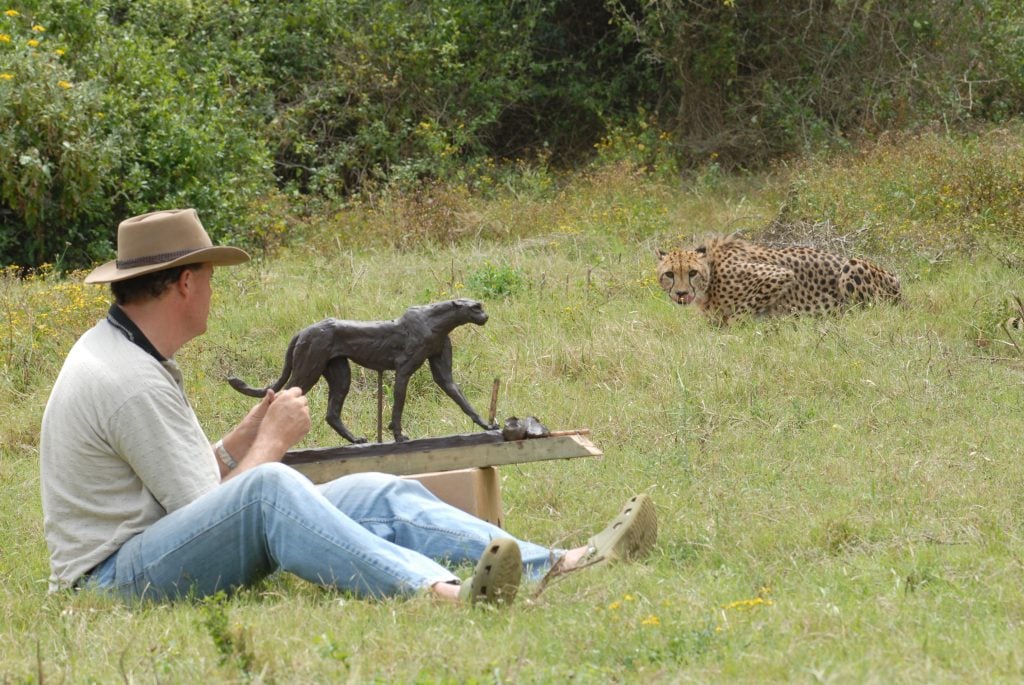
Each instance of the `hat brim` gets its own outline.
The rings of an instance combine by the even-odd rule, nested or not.
[[[249,254],[239,248],[224,246],[215,246],[196,250],[171,261],[145,265],[126,269],[118,269],[116,259],[106,263],[94,269],[85,279],[84,283],[111,283],[174,267],[192,264],[209,262],[216,266],[228,266],[243,263],[250,259]]]

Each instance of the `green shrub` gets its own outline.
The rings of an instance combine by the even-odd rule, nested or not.
[[[249,112],[242,97],[233,93],[230,85],[233,74],[229,60],[211,59],[201,66],[191,66],[179,55],[195,51],[194,41],[149,38],[127,28],[107,25],[108,37],[102,43],[103,51],[89,56],[105,86],[104,97],[109,133],[116,142],[120,159],[116,216],[134,215],[159,207],[197,207],[207,228],[215,238],[246,233],[257,218],[249,215],[249,206],[272,187],[272,175],[266,143],[258,132],[258,119]]]
[[[105,129],[102,85],[90,80],[78,80],[66,63],[68,59],[64,45],[43,20],[9,9],[0,18],[0,129],[0,262],[33,265],[49,262],[83,263],[104,252],[108,234],[94,229],[94,222],[102,223],[109,213],[108,193],[112,193],[117,157],[111,137]]]
[[[197,46],[168,35],[153,38],[130,26],[118,26],[87,2],[54,3],[52,12],[32,15],[12,8],[0,17],[6,40],[0,40],[0,100],[10,104],[0,109],[0,262],[32,266],[54,261],[62,268],[84,266],[110,255],[116,224],[127,216],[162,207],[192,206],[197,208],[214,237],[249,231],[252,203],[272,186],[269,156],[254,117],[231,86],[238,71],[237,52],[216,53],[197,64]],[[158,6],[178,7],[169,3],[133,3],[134,12]],[[187,26],[191,17],[178,14],[173,18]]]
[[[613,1],[618,22],[633,32],[648,58],[661,67],[661,84],[652,103],[664,129],[672,131],[685,167],[702,163],[709,153],[717,152],[726,166],[753,164],[787,154],[817,150],[824,146],[845,146],[848,139],[894,129],[914,128],[940,119],[948,125],[980,119],[1002,119],[1020,112],[1024,104],[1024,43],[1021,39],[1024,10],[1016,0],[913,0],[904,3],[806,2],[799,0],[765,3],[736,0],[668,0],[639,7],[624,1]]]
[[[523,85],[528,62],[522,32],[532,20],[528,11],[493,3],[454,3],[432,0],[413,5],[397,0],[381,2],[354,0],[344,3],[279,3],[265,7],[266,45],[263,61],[275,87],[276,112],[271,124],[281,180],[302,191],[334,195],[394,178],[410,185],[422,178],[452,176],[465,158],[485,152],[480,131],[493,124]]]
[[[523,273],[520,269],[507,265],[500,265],[487,261],[468,276],[466,284],[470,292],[481,298],[503,298],[511,296],[523,287],[526,281]]]

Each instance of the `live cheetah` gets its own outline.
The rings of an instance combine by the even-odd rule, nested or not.
[[[657,271],[660,284],[674,302],[685,305],[693,302],[713,323],[724,324],[741,315],[764,316],[792,314],[824,314],[848,304],[865,303],[875,300],[900,301],[900,282],[897,276],[865,260],[840,256],[813,248],[794,246],[776,248],[756,244],[732,237],[710,239],[693,250],[657,251]]]

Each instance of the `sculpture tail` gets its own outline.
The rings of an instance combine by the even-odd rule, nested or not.
[[[294,348],[298,338],[298,334],[291,339],[286,351],[285,358],[284,367],[279,378],[273,385],[262,388],[256,388],[249,385],[239,378],[232,376],[227,378],[228,383],[237,391],[245,395],[259,398],[264,396],[271,389],[277,392],[283,388],[290,377],[292,369],[292,360]]]
[[[237,391],[245,395],[255,397],[263,397],[269,388],[255,388],[246,384],[243,380],[236,377],[231,376],[227,378],[228,383]]]

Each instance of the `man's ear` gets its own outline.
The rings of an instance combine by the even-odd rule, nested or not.
[[[181,272],[177,280],[171,287],[178,289],[175,291],[180,295],[184,297],[193,289],[197,272],[195,269],[185,267]]]
[[[183,268],[175,284],[175,285],[183,295],[190,287],[191,289],[192,279],[194,276],[193,270],[187,268]]]

